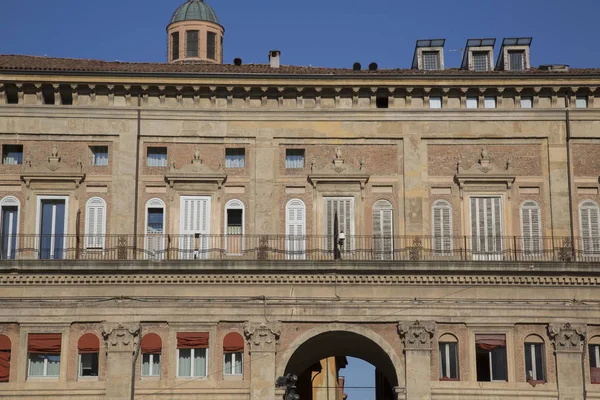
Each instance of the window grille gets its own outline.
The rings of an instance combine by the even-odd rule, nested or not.
[[[439,70],[439,53],[436,51],[424,51],[422,54],[423,65],[423,69],[426,70]]]
[[[488,53],[486,52],[474,52],[472,53],[473,61],[473,70],[476,71],[487,71],[490,69],[489,66],[489,60]]]
[[[213,60],[217,59],[216,58],[216,34],[213,32],[207,32],[207,58]]]
[[[179,32],[175,32],[171,34],[172,48],[172,59],[175,60],[179,59]]]
[[[525,67],[524,62],[524,51],[510,51],[508,52],[509,60],[509,70],[512,71],[520,71],[524,70]]]
[[[199,51],[198,41],[199,35],[199,31],[187,31],[187,46],[186,51],[187,57],[198,57]]]

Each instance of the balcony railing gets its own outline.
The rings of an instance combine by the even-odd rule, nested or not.
[[[332,236],[237,235],[174,235],[151,234],[147,235],[112,235],[90,236],[68,235],[28,235],[0,236],[0,258],[7,260],[62,259],[71,260],[234,260],[332,260],[336,259],[360,261],[506,261],[573,262],[600,261],[600,239],[592,238],[548,237],[535,238],[527,237],[486,237],[464,236],[445,237],[421,236],[346,236],[344,241],[336,247]]]

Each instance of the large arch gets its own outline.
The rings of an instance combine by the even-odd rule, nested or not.
[[[402,362],[395,350],[386,340],[372,330],[356,325],[337,323],[331,323],[311,330],[301,335],[286,349],[282,353],[277,366],[277,376],[282,376],[288,373],[298,374],[305,370],[317,361],[328,357],[339,356],[346,356],[358,358],[368,362],[380,370],[393,387],[405,387],[405,374]]]

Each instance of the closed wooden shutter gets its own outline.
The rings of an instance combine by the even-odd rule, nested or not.
[[[305,256],[305,234],[306,230],[305,211],[304,203],[300,200],[292,200],[287,204],[286,211],[286,232],[287,238],[286,243],[287,259],[303,259]]]
[[[180,213],[181,222],[180,255],[183,259],[206,258],[209,244],[208,236],[209,232],[210,197],[202,196],[181,197],[181,208]]]
[[[92,198],[87,202],[86,213],[86,226],[85,230],[86,238],[86,248],[91,249],[100,249],[104,248],[106,221],[106,204],[104,200],[100,198]]]
[[[374,205],[372,210],[374,245],[374,259],[389,260],[393,259],[393,208],[390,202],[383,200],[379,200]]]
[[[325,232],[327,236],[327,250],[333,251],[334,246],[333,242],[334,232],[334,220],[337,211],[338,221],[338,233],[345,233],[346,239],[345,244],[342,250],[347,251],[354,249],[352,236],[354,235],[354,219],[353,210],[354,198],[325,198],[325,205],[326,209],[325,218]]]
[[[592,201],[585,201],[580,207],[580,231],[582,243],[582,251],[588,254],[590,253],[600,254],[600,210],[597,204]]]
[[[498,254],[502,252],[502,220],[501,199],[498,197],[471,197],[470,203],[471,211],[471,221],[472,249],[474,253],[485,254]]]
[[[436,254],[449,254],[452,250],[452,211],[451,206],[447,201],[439,200],[433,204],[432,211],[432,225],[433,249]]]
[[[525,255],[530,254],[537,254],[542,250],[541,233],[541,227],[540,208],[536,201],[526,201],[521,207],[521,222],[522,238],[523,252]]]

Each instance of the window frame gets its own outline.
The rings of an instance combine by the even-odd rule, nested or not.
[[[373,248],[373,253],[374,259],[381,260],[394,260],[394,209],[392,203],[386,199],[378,199],[371,208],[372,218]],[[389,211],[389,234],[384,233],[382,236],[375,232],[375,217],[379,218],[380,227],[382,232],[386,230],[384,228],[385,212]],[[386,240],[389,245],[389,250],[386,251]]]
[[[431,220],[432,238],[433,242],[431,243],[432,249],[436,255],[447,256],[453,255],[453,211],[452,204],[448,200],[444,199],[438,199],[432,204],[431,209]],[[440,249],[436,249],[436,240],[437,236],[435,230],[435,215],[436,209],[440,209],[441,217],[443,216],[443,210],[446,209],[449,211],[448,221],[449,241],[449,248],[445,249],[443,244],[444,242],[444,234],[440,235],[440,244],[442,244]],[[441,221],[440,227],[442,232],[444,231],[443,222],[445,221]]]
[[[575,108],[580,109],[585,109],[589,108],[589,97],[586,95],[577,95],[575,98]]]
[[[44,200],[55,200],[64,201],[64,225],[62,253],[63,259],[66,255],[66,251],[68,246],[69,216],[69,202],[70,196],[41,195],[37,195],[36,203],[36,252],[41,255],[42,251],[41,247],[42,243],[40,236],[41,236],[42,214],[42,205]],[[50,259],[55,259],[53,251],[55,247],[52,243],[50,255],[53,257]],[[55,228],[53,231],[56,232]]]
[[[148,146],[146,150],[146,166],[149,168],[164,168],[168,166],[168,150],[167,146]],[[150,165],[150,159],[154,160],[155,158],[150,156],[164,155],[164,165],[154,165]],[[164,153],[160,152],[161,153],[155,152],[160,149],[164,149]],[[162,157],[160,160],[162,164]],[[151,150],[153,152],[151,155]]]
[[[208,370],[209,362],[209,355],[208,348],[193,348],[189,349],[182,349],[185,350],[190,350],[190,364],[191,362],[190,371],[190,376],[180,376],[179,370],[180,358],[180,349],[176,349],[176,377],[182,379],[187,379],[206,378],[210,375]],[[205,367],[206,375],[195,375],[195,365],[193,360],[195,359],[195,350],[203,350],[205,353]]]
[[[163,259],[165,256],[165,248],[164,244],[166,232],[166,206],[163,200],[159,198],[152,198],[146,202],[145,209],[144,232],[143,230],[144,240],[144,257],[147,259]],[[149,233],[148,231],[149,209],[162,209],[162,232],[158,233]],[[157,257],[150,254],[148,250],[149,246],[149,239],[153,238],[154,235],[158,240],[159,246],[158,250],[161,252]]]
[[[155,378],[161,376],[162,365],[163,361],[162,357],[162,353],[142,353],[142,357],[140,365],[141,370],[140,371],[140,376],[144,378]],[[145,355],[149,357],[149,373],[147,374],[144,373],[144,359]],[[154,356],[159,356],[159,369],[158,373],[154,373]]]
[[[483,50],[475,50],[477,51],[472,51],[472,59],[473,71],[481,72],[485,72],[490,71],[491,67],[490,62],[490,56],[489,51]],[[478,64],[477,65],[476,59],[477,57],[481,57],[485,59],[485,69],[477,68]]]
[[[430,96],[429,99],[429,108],[432,109],[442,109],[443,107],[443,100],[442,96]],[[438,101],[439,103],[439,107],[437,106]]]
[[[333,228],[332,231],[331,238],[329,238],[328,232],[327,209],[327,201],[350,201],[350,233],[343,231],[346,237],[346,241],[341,253],[344,254],[354,251],[354,237],[356,229],[355,220],[355,209],[356,211],[355,197],[351,196],[323,196],[323,227],[324,235],[326,238],[326,251],[329,251],[329,247],[334,243],[329,243],[329,240],[333,240]],[[333,223],[335,214],[332,214],[332,225]],[[339,233],[343,233],[340,230]]]
[[[61,355],[38,353],[33,353],[27,352],[27,379],[33,378],[36,379],[56,379],[60,378],[61,364]],[[44,361],[42,375],[31,375],[31,365],[32,361],[30,356],[35,355],[39,357],[42,357]],[[50,357],[58,357],[58,366],[59,371],[58,375],[48,375],[48,362]]]
[[[580,204],[578,209],[579,211],[579,233],[581,244],[581,252],[585,255],[600,256],[600,207],[597,202],[591,199],[585,199]],[[589,220],[589,228],[590,234],[589,238],[583,236],[583,214],[584,210],[591,210],[587,212],[595,211],[596,213],[598,222],[595,228],[596,232],[596,238],[594,238],[594,227],[591,221],[591,213]],[[586,245],[586,241],[587,240],[591,243]],[[586,247],[591,247],[591,249],[586,249]]]
[[[100,167],[109,165],[109,146],[107,145],[90,145],[89,148],[92,155],[91,156],[91,165],[94,166],[100,166]],[[101,148],[106,150],[106,162],[105,164],[97,162],[97,154],[98,156],[97,150]],[[99,154],[103,154],[105,153],[101,153]]]
[[[422,58],[422,64],[423,70],[427,70],[432,71],[441,69],[440,51],[438,50],[425,50],[421,52]],[[427,60],[428,56],[436,57],[435,58],[435,68],[429,68],[432,66],[427,63],[432,60]]]
[[[245,205],[241,200],[237,199],[231,199],[225,204],[224,211],[224,249],[226,254],[231,255],[240,255],[244,253],[245,247],[245,242],[244,238],[245,234]],[[229,225],[229,210],[241,210],[241,233],[228,233]],[[241,237],[241,253],[230,253],[228,250],[228,240],[230,236],[233,237]]]
[[[591,338],[590,342],[592,342],[588,344],[588,359],[590,378],[590,384],[600,384],[600,380],[593,380],[592,369],[600,369],[600,337],[596,336]],[[592,358],[592,354],[595,356]]]
[[[102,198],[97,196],[89,199],[86,203],[85,228],[84,227],[85,239],[85,250],[105,250],[106,241],[107,209],[106,201]],[[102,225],[102,233],[90,233],[92,229],[89,222],[89,217],[91,214],[90,209],[93,207],[103,209],[101,227]],[[99,243],[94,244],[95,240]],[[98,217],[97,212],[95,217]],[[99,204],[92,204],[96,202]]]
[[[505,333],[500,333],[483,332],[475,334],[475,371],[475,382],[510,382],[510,378],[509,373],[510,373],[508,351],[508,335]],[[500,335],[504,336],[504,346],[497,346],[491,349],[483,349],[478,346],[477,341],[477,335],[488,335],[490,334],[495,335]],[[506,376],[506,379],[494,379],[494,354],[499,348],[503,350],[505,363],[504,366],[504,372]],[[479,380],[478,373],[478,358],[476,354],[487,353],[487,368],[488,368],[490,380]]]
[[[24,149],[24,144],[15,144],[7,143],[2,145],[2,165],[23,165]],[[6,162],[8,159],[10,154],[20,154],[20,158],[18,155],[15,163],[10,162]],[[14,150],[20,149],[20,151],[16,151]]]
[[[484,96],[484,109],[496,109],[497,107],[497,96],[489,95],[491,96]]]
[[[532,109],[533,107],[533,96],[521,96],[520,101],[520,108],[523,109]],[[529,106],[525,106],[524,108],[524,104],[527,105],[527,101],[529,102]]]
[[[178,31],[176,32],[172,32],[171,35],[171,57],[173,61],[181,59],[180,58],[180,32]]]
[[[543,242],[543,235],[542,218],[541,207],[537,201],[529,199],[522,202],[519,208],[521,237],[521,243],[523,255],[528,256],[533,256],[542,254],[544,249]],[[532,244],[532,250],[526,251],[525,239],[529,239],[533,241],[536,236],[539,241],[539,250],[534,249]],[[537,210],[538,218],[538,232],[533,232],[533,224],[531,221],[532,210]],[[525,233],[524,214],[526,211],[530,213],[530,227],[531,233]]]
[[[200,32],[199,30],[186,30],[186,58],[198,58],[200,54],[199,55]],[[195,40],[189,36],[194,34],[196,35],[195,42],[195,48],[192,46]]]
[[[487,195],[478,194],[468,195],[468,201],[467,205],[468,209],[468,228],[471,238],[471,250],[473,259],[483,260],[484,259],[498,260],[502,259],[504,252],[504,236],[505,232],[504,209],[505,205],[504,196],[500,194],[496,195],[493,194]],[[498,218],[499,222],[499,235],[494,235],[493,237],[500,237],[500,248],[495,248],[493,252],[487,249],[488,248],[482,250],[479,245],[481,243],[479,234],[472,231],[474,217],[478,223],[480,221],[478,217],[474,212],[472,203],[472,199],[498,199],[499,203],[499,208],[500,214]],[[485,239],[485,246],[488,247],[489,243],[489,239]],[[474,247],[474,241],[476,237],[479,244]],[[496,244],[494,241],[494,248]]]
[[[223,372],[224,376],[243,376],[243,365],[244,353],[245,352],[241,351],[240,352],[236,352],[228,353],[223,354]],[[238,373],[232,373],[231,371],[227,371],[226,368],[226,360],[227,356],[232,356],[233,358],[231,363],[232,369],[233,370],[235,370],[235,367],[236,357],[238,354],[241,358],[241,361],[239,363],[240,368],[240,372]]]
[[[290,200],[286,203],[285,214],[285,225],[286,247],[286,259],[306,259],[306,207],[304,202],[300,199],[295,198]],[[291,209],[295,212],[297,210],[302,210],[302,219],[301,223],[296,223],[293,225],[301,225],[302,229],[301,236],[300,238],[293,238],[294,235],[289,235],[289,227],[292,223],[289,218]],[[297,245],[301,250],[295,250]]]
[[[547,381],[546,372],[546,367],[545,346],[543,341],[539,341],[535,342],[531,341],[528,341],[529,337],[525,339],[524,346],[525,380],[529,382],[544,383]],[[535,353],[537,349],[535,348],[539,348],[540,353],[541,357],[541,361],[542,365],[538,367]],[[529,372],[527,367],[528,361],[528,357],[532,367],[533,375],[531,379],[529,379]],[[538,369],[542,369],[541,370],[542,379],[536,379],[538,374]]]
[[[246,149],[243,147],[234,147],[230,148],[225,148],[225,168],[230,169],[242,169],[246,168]],[[238,163],[239,163],[240,159],[242,161],[241,165],[232,165]],[[238,152],[240,154],[234,154]]]
[[[7,257],[7,259],[15,259],[18,253],[19,245],[19,233],[20,225],[21,207],[19,199],[14,196],[4,196],[0,201],[0,240],[4,241],[5,235],[8,235],[3,231],[4,223],[3,219],[4,213],[4,207],[17,207],[16,224],[16,232],[9,232],[10,237],[14,237],[14,249],[9,246],[9,248],[11,251],[10,255],[15,257]],[[0,260],[4,257],[3,253],[5,249],[3,248],[0,254]],[[9,238],[9,244],[12,244],[12,242]]]
[[[439,365],[439,381],[460,381],[459,358],[459,350],[458,341],[454,341],[454,342],[442,340],[440,337],[438,344],[438,349],[439,355],[438,359]],[[456,377],[449,376],[447,377],[443,376],[443,367],[445,367],[446,371],[450,371],[450,375],[455,372]],[[450,345],[455,347],[454,353],[455,357],[452,359],[450,356]]]
[[[83,354],[79,353],[78,356],[78,379],[98,379],[99,375],[99,353],[91,353]],[[96,375],[82,375],[83,367],[82,360],[82,356],[96,356]]]
[[[206,34],[207,43],[206,50],[206,55],[207,59],[214,60],[218,59],[217,58],[217,33],[212,31],[207,31]],[[212,42],[212,55],[211,52],[211,34],[213,39]]]
[[[306,165],[306,152],[304,148],[286,148],[285,161],[286,165],[285,166],[286,169],[304,169]],[[293,164],[294,160],[289,160],[288,158],[290,157],[301,157],[301,160],[302,166],[290,166],[290,163],[287,161],[292,161]],[[296,152],[299,154],[290,154],[294,152]]]
[[[479,96],[466,96],[465,105],[466,109],[478,109],[479,107]],[[473,108],[473,101],[475,106]]]
[[[509,71],[522,71],[526,69],[526,62],[525,60],[526,54],[525,50],[514,49],[516,50],[507,50],[508,62]],[[514,54],[519,54],[521,57],[521,62],[519,67],[515,69],[515,66],[511,57]]]

